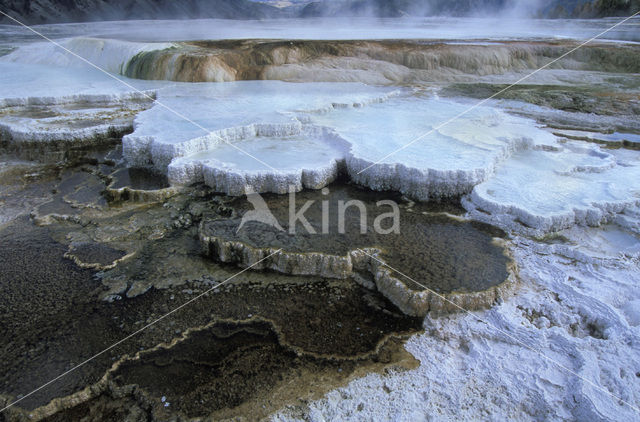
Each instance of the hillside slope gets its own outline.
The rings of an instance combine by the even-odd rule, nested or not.
[[[640,10],[640,0],[541,0],[537,1],[509,0],[319,0],[315,1],[253,0],[186,0],[182,1],[158,0],[2,0],[1,10],[27,24],[32,24],[143,19],[182,19],[205,18],[242,19],[341,17],[463,16],[508,16],[550,18],[595,18],[609,16],[624,16]],[[14,23],[4,17],[0,17],[0,23]]]
[[[179,19],[202,18],[247,19],[260,19],[286,16],[286,12],[281,9],[262,3],[258,3],[246,0],[185,0],[180,2],[167,0],[18,0],[2,0],[2,10],[24,23],[31,24],[77,22],[112,20],[147,19]],[[0,23],[12,23],[9,19],[2,17]]]

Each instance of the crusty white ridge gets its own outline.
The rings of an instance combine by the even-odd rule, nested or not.
[[[204,85],[199,92],[189,87],[189,97],[180,89],[159,92],[159,100],[168,107],[182,110],[187,107],[194,120],[187,122],[158,105],[136,117],[134,132],[123,139],[123,154],[131,165],[152,167],[168,174],[172,183],[183,185],[202,182],[222,192],[235,195],[243,194],[245,185],[251,185],[256,192],[285,193],[289,183],[297,188],[320,188],[333,181],[342,169],[355,182],[376,190],[396,190],[418,200],[451,198],[468,193],[478,184],[485,181],[494,173],[496,166],[517,151],[555,142],[551,134],[533,127],[529,121],[488,108],[480,109],[454,127],[443,127],[405,149],[401,147],[429,131],[440,120],[464,109],[465,105],[410,91],[397,93],[386,88],[366,87],[360,84],[290,84],[279,82],[236,82],[214,87]],[[315,139],[317,144],[299,157],[331,150],[335,153],[290,170],[297,157],[283,158],[293,144],[284,141],[292,137]],[[259,144],[250,139],[262,138],[280,153],[252,152]],[[230,144],[248,154],[239,153],[225,161],[217,156]],[[238,171],[238,162],[255,156],[252,165],[245,163],[242,171]],[[237,100],[249,91],[258,92],[237,105]],[[397,153],[369,168],[376,161],[397,149]]]
[[[20,63],[38,58],[25,48],[0,58],[0,110],[0,134],[4,143],[13,146],[42,143],[57,149],[96,144],[130,130],[134,114],[133,133],[123,137],[123,155],[130,165],[148,167],[167,174],[175,186],[201,182],[229,195],[241,195],[248,184],[258,192],[286,193],[288,187],[317,189],[329,184],[342,172],[356,183],[377,190],[395,190],[417,200],[436,200],[460,197],[472,217],[525,233],[544,234],[576,225],[597,225],[613,221],[637,227],[636,211],[640,205],[640,167],[636,151],[610,150],[591,144],[559,141],[558,137],[537,127],[531,120],[506,114],[493,107],[481,107],[448,125],[439,125],[466,108],[468,104],[438,98],[433,92],[370,86],[358,83],[289,83],[277,81],[251,81],[216,84],[127,80],[139,91],[135,91],[90,69],[62,68]],[[106,43],[103,47],[128,54],[142,47]],[[86,39],[69,42],[75,48],[93,48],[103,41]],[[55,116],[31,118],[32,108],[48,106]],[[68,117],[88,122],[72,128],[58,124]],[[302,165],[297,157],[282,158],[291,147],[308,160]],[[266,161],[250,151],[268,146],[274,150],[266,155]],[[237,151],[235,155],[228,154],[230,146],[245,150],[258,161]],[[161,103],[143,111],[156,96]]]
[[[553,150],[532,150],[520,152],[500,167],[495,176],[486,182],[476,186],[470,196],[462,202],[473,218],[504,226],[509,229],[536,235],[561,230],[576,225],[596,226],[611,221],[625,221],[633,227],[629,216],[640,204],[640,155],[636,151],[622,150],[610,150],[604,153],[599,146],[585,146],[581,143],[569,142]]]

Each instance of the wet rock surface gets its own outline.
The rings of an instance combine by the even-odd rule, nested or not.
[[[623,73],[610,75],[603,73],[585,77],[583,81],[578,78],[567,84],[553,83],[520,84],[505,90],[508,85],[482,82],[478,83],[454,83],[439,90],[443,96],[468,97],[479,99],[493,97],[497,103],[514,113],[534,118],[540,123],[557,130],[558,136],[565,136],[569,138],[628,148],[638,148],[636,139],[640,132],[640,126],[635,118],[640,111],[640,91],[637,85],[637,77]],[[589,136],[584,134],[566,135],[565,131],[590,131],[600,133],[600,137],[596,134]],[[572,76],[566,75],[567,80],[571,80]],[[616,138],[612,139],[611,134],[617,134]],[[523,104],[534,105],[534,107],[523,106]],[[555,76],[562,81],[562,75]],[[553,76],[546,79],[552,81]]]
[[[286,274],[317,275],[341,279],[355,277],[366,285],[368,278],[399,307],[410,314],[424,315],[429,309],[428,302],[432,300],[429,289],[441,294],[455,293],[461,295],[487,291],[506,282],[513,270],[500,238],[505,236],[502,231],[491,226],[459,219],[442,213],[417,212],[411,204],[397,195],[370,192],[350,185],[335,184],[321,191],[307,191],[288,196],[264,195],[265,203],[277,221],[282,223],[280,227],[243,219],[252,215],[251,206],[246,199],[240,198],[230,203],[230,207],[237,209],[238,219],[203,220],[199,230],[199,236],[205,254],[219,261],[234,263],[255,269],[272,269]],[[384,264],[410,275],[418,284],[409,279],[391,275],[391,271],[383,269]],[[479,300],[475,307],[489,306],[497,297],[493,293],[483,301]],[[397,206],[397,214],[394,218],[393,206]],[[417,297],[415,291],[428,296]],[[300,218],[290,220],[297,212]],[[408,295],[411,299],[398,297]]]
[[[190,82],[272,79],[302,81],[360,81],[380,84],[459,79],[541,67],[552,58],[558,57],[575,46],[571,41],[455,44],[430,40],[334,41],[300,40],[223,40],[186,42],[169,49],[141,52],[129,61],[124,72],[126,76],[143,79],[165,79]],[[634,73],[638,71],[638,63],[632,58],[638,47],[630,45],[614,48],[604,45],[589,45],[554,66],[558,68]]]
[[[405,315],[380,294],[369,290],[352,281],[249,272],[199,298],[170,319],[164,320],[25,399],[2,415],[5,420],[51,420],[128,418],[139,420],[197,417],[232,417],[249,414],[265,416],[285,405],[320,397],[324,392],[366,372],[415,367],[416,363],[402,348],[403,338],[422,329],[421,319]],[[234,275],[238,268],[216,264],[201,256],[196,227],[203,214],[232,217],[235,212],[225,204],[231,200],[196,187],[162,202],[108,202],[102,193],[117,165],[102,159],[91,165],[67,168],[50,182],[53,200],[38,206],[33,219],[26,215],[10,221],[0,229],[3,247],[0,253],[0,295],[2,302],[2,337],[10,339],[2,348],[1,394],[5,403],[17,399],[166,313]]]
[[[626,114],[632,115],[640,113],[640,94],[623,86],[617,89],[610,84],[606,86],[561,87],[556,85],[519,85],[501,93],[508,85],[488,84],[454,84],[441,92],[445,95],[460,95],[483,99],[496,94],[496,98],[503,99],[517,100],[564,111],[590,113],[605,115]]]
[[[134,190],[146,190],[144,191],[164,189],[169,187],[168,180],[164,176],[149,171],[143,168],[126,168],[116,171],[112,176],[114,180],[110,186],[111,189],[122,189],[128,187]]]
[[[87,242],[77,242],[71,244],[68,251],[65,256],[75,261],[78,266],[85,268],[106,268],[115,266],[116,262],[126,256],[124,252],[99,243]]]
[[[128,101],[120,100],[105,102],[98,99],[85,99],[67,104],[50,104],[46,104],[30,105],[18,105],[0,108],[0,151],[13,154],[21,158],[51,163],[70,161],[88,155],[97,148],[108,148],[120,143],[122,136],[133,131],[133,119],[136,114],[150,106],[150,102],[143,99]]]
[[[588,46],[490,103],[511,113],[535,119],[513,129],[515,133],[545,132],[554,142],[520,143],[483,172],[481,185],[447,191],[448,203],[414,203],[392,193],[363,191],[342,181],[328,186],[328,192],[304,190],[296,194],[296,210],[307,201],[315,201],[304,214],[317,235],[296,224],[296,234],[289,233],[287,196],[263,195],[283,231],[251,221],[240,222],[253,210],[245,198],[230,198],[198,183],[177,188],[147,169],[127,169],[121,149],[110,150],[131,127],[131,115],[147,107],[128,94],[110,105],[85,107],[77,96],[39,105],[19,93],[15,104],[2,100],[3,150],[19,155],[0,159],[0,336],[0,406],[5,406],[130,334],[144,330],[1,413],[0,421],[255,419],[418,419],[425,415],[449,418],[632,420],[637,394],[638,266],[639,204],[637,200],[638,132],[637,45],[601,43]],[[190,81],[207,80],[274,79],[297,81],[356,81],[372,84],[411,84],[420,106],[438,110],[444,104],[436,96],[462,97],[462,107],[498,92],[507,84],[575,47],[574,41],[449,43],[437,41],[245,41],[184,42],[171,49],[141,52],[125,68],[140,77]],[[318,122],[338,110],[351,118],[393,95],[385,93],[321,101],[312,113]],[[375,217],[391,209],[375,203],[388,198],[400,203],[400,234],[377,235],[373,229]],[[361,200],[368,214],[363,235],[357,205],[345,212],[345,233],[336,235],[337,201]],[[410,114],[411,105],[398,113],[412,118],[399,126],[415,127],[422,117]],[[240,98],[266,97],[270,108],[273,94],[248,89]],[[430,174],[412,187],[454,178]],[[391,265],[433,290],[435,294],[388,269]],[[547,215],[547,208],[568,204],[568,215]],[[250,271],[236,273],[279,249],[283,250]],[[366,120],[366,125],[394,117],[386,111]],[[323,232],[323,201],[328,201],[328,234]],[[156,324],[157,319],[192,299],[198,299]],[[371,189],[396,189],[410,195],[395,184],[381,183]],[[480,132],[477,119],[466,133],[473,138]],[[553,192],[557,186],[581,187],[574,192]],[[518,264],[518,296],[507,299],[515,283]],[[221,106],[220,116],[209,116],[217,125],[229,110]],[[507,120],[487,118],[489,126],[501,127]],[[233,98],[242,116],[251,108]],[[37,129],[19,136],[20,123]],[[491,307],[481,312],[460,313],[456,305],[468,310]],[[517,207],[528,200],[531,204],[529,215]],[[558,359],[568,372],[539,354]],[[20,161],[29,157],[56,166]],[[138,165],[153,164],[144,153]],[[290,104],[291,90],[279,100]],[[571,205],[571,197],[590,202]],[[593,207],[603,197],[611,202]],[[598,183],[608,185],[599,196]],[[50,80],[60,78],[49,68]],[[193,103],[190,93],[182,104]]]
[[[106,187],[105,196],[111,201],[115,203],[126,201],[137,202],[146,202],[161,201],[174,195],[180,190],[170,186],[166,176],[152,171],[145,168],[122,168],[110,174],[111,183]]]
[[[347,374],[356,372],[363,362],[336,359],[323,360],[295,353],[290,349],[281,345],[271,325],[263,322],[248,322],[239,324],[220,324],[193,334],[187,339],[168,350],[160,349],[141,355],[139,360],[125,363],[114,374],[116,385],[138,384],[153,397],[160,397],[160,403],[154,403],[165,408],[157,414],[166,414],[168,408],[191,417],[212,414],[216,418],[232,417],[240,414],[251,415],[255,418],[264,417],[274,410],[274,404],[286,397],[290,399],[300,397],[300,393],[316,395],[327,382],[337,382]],[[400,357],[393,355],[395,346],[387,343],[374,360],[369,360],[369,366],[382,366]],[[411,364],[410,359],[403,364]]]

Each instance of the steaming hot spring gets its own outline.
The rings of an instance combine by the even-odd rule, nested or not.
[[[361,20],[190,21],[130,21],[36,26],[39,35],[14,25],[0,25],[0,330],[4,335],[0,376],[0,420],[273,420],[548,420],[640,420],[640,37],[638,17],[608,32],[621,19],[504,21],[470,18]]]

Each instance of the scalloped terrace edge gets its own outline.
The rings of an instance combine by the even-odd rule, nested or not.
[[[187,340],[195,333],[206,330],[220,324],[235,324],[239,326],[260,323],[268,325],[278,339],[279,345],[298,355],[304,355],[315,359],[332,360],[359,361],[373,358],[381,352],[382,348],[389,344],[393,339],[406,340],[410,334],[406,332],[390,333],[381,338],[373,349],[367,352],[349,356],[340,356],[316,353],[307,351],[286,341],[283,332],[273,320],[260,317],[253,317],[243,320],[221,319],[210,322],[204,325],[190,328],[186,330],[179,336],[168,342],[162,342],[149,349],[138,351],[133,355],[125,354],[108,368],[99,380],[81,390],[66,396],[53,398],[50,402],[30,411],[18,407],[12,409],[13,415],[17,417],[16,413],[31,421],[39,421],[54,415],[61,411],[69,409],[88,402],[106,392],[110,392],[117,397],[122,397],[132,393],[138,401],[149,400],[146,392],[136,385],[117,386],[109,377],[126,363],[142,360],[143,356],[161,350],[169,350],[175,346]],[[8,401],[7,397],[0,396],[0,404],[4,403],[3,399]]]
[[[347,255],[334,255],[317,252],[293,252],[268,248],[253,247],[243,242],[225,240],[220,237],[208,236],[203,233],[203,221],[199,228],[199,239],[205,256],[224,263],[230,263],[254,270],[271,270],[289,275],[312,276],[340,279],[352,278],[357,282],[367,288],[376,289],[403,312],[409,316],[424,317],[430,313],[434,314],[455,312],[461,308],[468,311],[486,309],[512,292],[517,284],[517,266],[508,249],[508,241],[496,237],[492,241],[500,245],[504,255],[508,258],[507,271],[508,275],[506,279],[488,289],[480,291],[458,291],[440,294],[429,290],[416,291],[411,289],[395,275],[393,270],[383,263],[382,250],[375,248],[364,248],[352,250]],[[359,272],[369,273],[373,278],[373,283],[359,276]],[[366,254],[376,256],[375,260]]]

